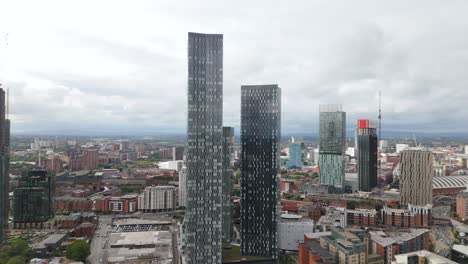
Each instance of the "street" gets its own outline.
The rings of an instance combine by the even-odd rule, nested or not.
[[[103,263],[107,263],[106,248],[107,246],[108,236],[111,230],[112,216],[106,215],[99,216],[99,222],[95,234],[93,238],[90,246],[91,250],[91,254],[88,258],[89,262],[94,264]]]

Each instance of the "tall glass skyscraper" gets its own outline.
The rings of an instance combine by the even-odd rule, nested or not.
[[[187,136],[187,152],[186,157],[187,179],[186,185],[187,197],[187,206],[184,224],[184,256],[187,264],[214,263],[221,263],[222,235],[222,211],[223,145],[223,130],[222,126],[223,106],[223,36],[219,34],[188,33],[188,113]]]
[[[279,210],[280,141],[281,133],[281,89],[276,85],[250,85],[241,87],[241,211],[241,254],[277,258],[277,221]]]
[[[0,84],[0,244],[6,239],[5,234],[5,230],[8,226],[9,206],[9,160],[10,156],[9,152],[10,140],[10,121],[6,117],[6,95]]]
[[[223,241],[231,241],[231,204],[230,200],[231,196],[231,183],[234,173],[232,165],[233,161],[234,145],[234,127],[223,127],[223,224],[222,222],[223,230]]]
[[[288,169],[302,169],[303,166],[302,157],[301,143],[296,142],[292,142],[289,146],[289,160],[287,164],[288,165]]]
[[[377,187],[377,157],[378,141],[376,124],[367,120],[362,119],[357,121],[356,138],[357,159],[358,179],[358,187],[359,191],[370,192],[373,188]]]
[[[320,137],[319,158],[319,164],[320,172],[319,174],[320,184],[333,186],[337,189],[341,189],[344,187],[345,169],[346,128],[346,113],[342,111],[342,105],[319,105],[319,133]]]

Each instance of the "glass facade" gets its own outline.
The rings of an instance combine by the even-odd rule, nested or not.
[[[358,165],[357,163],[358,175],[358,187],[359,191],[370,192],[373,188],[377,187],[377,148],[378,140],[376,128],[367,127],[369,128],[357,128],[356,135],[356,142]]]
[[[223,241],[231,241],[231,225],[232,227],[231,218],[231,204],[230,200],[231,196],[231,182],[234,174],[232,166],[233,161],[234,145],[234,127],[223,127],[223,224]]]
[[[241,91],[241,210],[241,254],[254,256],[277,257],[277,230],[279,207],[280,144],[281,130],[281,89],[276,85],[259,85],[257,86],[242,86]]]
[[[288,169],[302,169],[303,165],[302,158],[301,143],[291,143],[289,147],[289,154]]]
[[[343,188],[345,175],[345,158],[346,136],[346,113],[342,111],[341,105],[320,105],[319,114],[319,135],[320,139],[319,156],[319,165],[320,171],[319,176],[320,180],[320,184],[333,186],[339,189]]]
[[[9,163],[10,153],[9,149],[10,137],[10,121],[6,117],[6,109],[5,100],[6,102],[5,91],[1,87],[0,83],[0,244],[6,239],[5,235],[5,231],[8,225],[9,209]]]
[[[223,143],[222,126],[223,107],[222,103],[223,97],[223,36],[219,34],[188,33],[188,111],[186,164],[187,172],[186,186],[187,198],[186,216],[184,222],[184,256],[187,264],[212,263],[221,263],[222,233],[222,194],[223,160],[222,147]]]

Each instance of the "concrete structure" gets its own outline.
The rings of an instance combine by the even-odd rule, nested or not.
[[[295,251],[298,250],[298,244],[304,242],[304,234],[314,232],[314,222],[308,219],[303,219],[301,215],[282,214],[281,219],[278,226],[278,248],[281,250]]]
[[[457,262],[458,263],[468,263],[468,246],[464,245],[456,244],[452,246],[451,254],[452,258],[452,260]]]
[[[345,172],[345,161],[346,139],[346,113],[342,111],[342,105],[320,105],[319,110],[319,115],[320,123],[319,128],[320,146],[319,163],[320,171],[319,176],[321,185],[329,185],[341,190],[344,186]]]
[[[302,154],[301,143],[293,141],[289,146],[289,152],[288,169],[302,169],[303,165],[302,158]]]
[[[13,201],[13,221],[15,225],[30,223],[38,224],[46,221],[55,214],[55,178],[50,175],[44,170],[34,170],[28,172],[28,174],[22,177],[19,182],[19,186],[14,190]]]
[[[273,85],[256,85],[242,86],[241,91],[241,169],[241,254],[277,258],[277,231],[279,207],[279,192],[281,121],[281,89],[275,84]]]
[[[6,240],[5,234],[5,230],[8,226],[9,208],[9,188],[10,180],[9,176],[10,158],[10,121],[7,117],[6,112],[7,108],[5,102],[6,104],[6,99],[5,92],[0,83],[0,243]]]
[[[183,160],[176,160],[174,161],[169,161],[161,162],[158,164],[159,168],[164,169],[174,170],[178,172],[182,169],[183,164]]]
[[[327,227],[329,228],[332,227],[346,228],[347,224],[347,209],[342,207],[338,207],[328,206],[327,209],[326,215],[322,216],[317,223],[317,225]]]
[[[411,264],[415,263],[434,264],[457,264],[457,262],[452,261],[448,259],[431,252],[426,250],[422,250],[418,251],[404,254],[400,254],[395,256],[395,260],[391,263],[398,264]]]
[[[138,201],[138,210],[146,212],[171,211],[175,211],[175,186],[149,186],[144,189],[143,193],[139,196]]]
[[[40,242],[33,245],[32,247],[33,253],[34,251],[35,256],[42,257],[46,257],[48,253],[52,253],[54,250],[58,249],[63,242],[68,238],[68,234],[64,233],[65,234],[53,234],[49,236],[45,239]]]
[[[223,211],[222,230],[223,241],[231,241],[231,229],[232,225],[231,216],[231,182],[234,175],[233,167],[234,141],[234,127],[223,127],[223,186]]]
[[[347,231],[343,232],[338,232],[332,231],[332,236],[322,237],[320,239],[320,243],[321,247],[329,251],[334,258],[332,263],[346,263],[367,264],[368,260],[369,250],[368,251],[369,243],[369,237],[363,237],[361,238],[355,234]]]
[[[186,170],[187,170],[185,166],[183,166],[180,171],[179,173],[179,177],[178,196],[178,203],[179,207],[185,208],[187,203],[186,184],[186,180],[187,174]]]
[[[173,247],[172,243],[173,241],[172,234],[168,231],[164,231],[159,231],[126,232],[109,233],[109,242],[110,247],[107,251],[107,263],[149,263],[172,264],[174,256],[172,251]],[[141,257],[144,257],[145,262],[142,262]]]
[[[356,132],[357,159],[358,163],[357,167],[358,171],[358,187],[359,191],[370,192],[373,188],[377,187],[377,171],[378,167],[377,160],[378,160],[377,155],[378,155],[377,151],[378,147],[377,144],[378,140],[377,133],[377,128],[375,123],[368,120],[358,120]]]
[[[400,153],[401,160],[400,165],[400,204],[405,205],[410,204],[424,206],[428,204],[432,204],[432,192],[433,170],[433,159],[432,152],[420,149],[407,149]]]
[[[409,146],[408,144],[396,144],[396,153],[398,154],[402,152],[404,150],[410,147]]]
[[[468,190],[464,190],[459,193],[456,198],[456,213],[459,218],[463,221],[465,221],[465,219],[468,219]]]
[[[219,34],[210,34],[188,33],[188,113],[186,162],[187,172],[187,207],[184,222],[185,241],[184,246],[185,259],[188,264],[205,263],[221,263],[222,233],[222,131],[223,105],[222,98],[223,92],[223,36]]]

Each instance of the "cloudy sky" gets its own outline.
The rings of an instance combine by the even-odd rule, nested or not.
[[[186,124],[187,36],[188,31],[224,34],[224,124],[237,127],[240,123],[240,85],[246,84],[278,83],[282,89],[282,119],[283,133],[296,132],[316,134],[318,129],[318,105],[328,103],[341,103],[348,114],[348,128],[353,128],[356,118],[376,118],[378,114],[378,89],[382,90],[383,130],[419,132],[468,132],[468,0],[432,1],[428,0],[412,1],[329,1],[271,1],[173,1],[33,1],[1,0],[0,8],[0,82],[10,89],[10,113],[15,133],[66,133],[70,134],[129,133],[151,134],[173,132],[184,133]]]

